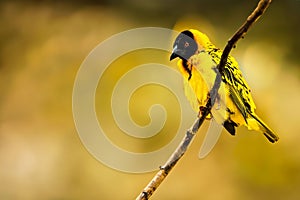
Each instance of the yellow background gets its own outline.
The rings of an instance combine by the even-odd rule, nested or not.
[[[139,174],[129,174],[110,169],[93,158],[83,146],[76,132],[72,116],[72,90],[77,71],[84,59],[92,49],[102,41],[114,34],[136,27],[153,26],[172,28],[180,31],[186,28],[196,28],[208,34],[217,47],[223,48],[227,40],[242,23],[257,3],[253,1],[170,1],[136,1],[132,0],[114,1],[88,1],[77,2],[69,1],[1,1],[0,6],[0,162],[0,199],[47,199],[51,200],[100,199],[134,199],[155,173]],[[300,149],[299,145],[300,135],[299,117],[300,105],[299,21],[300,1],[295,0],[279,1],[273,2],[266,14],[251,28],[245,39],[240,41],[232,53],[237,59],[250,86],[258,108],[257,112],[280,137],[280,141],[274,145],[267,142],[262,135],[240,128],[235,138],[224,132],[212,153],[203,160],[198,160],[198,154],[208,123],[202,127],[189,150],[155,193],[152,199],[300,199]],[[152,103],[170,99],[165,103],[169,116],[174,115],[160,134],[161,138],[154,138],[152,144],[146,141],[144,151],[149,151],[160,148],[173,136],[178,122],[178,106],[173,96],[162,88],[149,86],[136,92],[130,102],[130,109],[136,122],[142,125],[148,123],[147,110]],[[168,63],[166,52],[150,51],[124,56],[124,63],[129,70],[135,64],[132,60],[139,58],[141,63],[154,57],[176,69],[175,61]],[[139,141],[126,138],[117,130],[108,136],[116,143],[131,150],[139,150],[141,145]],[[96,95],[98,115],[105,110],[105,103]],[[106,74],[107,84],[112,84],[116,81],[114,76]],[[116,129],[112,121],[105,123],[111,125],[112,131]],[[155,97],[157,93],[160,98]]]

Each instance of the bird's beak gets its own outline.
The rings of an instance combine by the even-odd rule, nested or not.
[[[170,61],[176,58],[177,57],[179,57],[178,53],[177,55],[178,51],[177,44],[173,49],[172,53],[170,57]]]

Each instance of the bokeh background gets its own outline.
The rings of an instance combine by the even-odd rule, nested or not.
[[[72,90],[77,71],[85,57],[99,43],[114,34],[136,27],[155,26],[181,30],[187,28],[196,28],[208,34],[217,46],[224,47],[227,40],[240,25],[256,5],[256,1],[245,0],[215,1],[202,0],[198,1],[189,0],[143,1],[132,0],[74,1],[7,1],[0,1],[0,170],[0,199],[8,200],[13,199],[27,200],[36,199],[62,200],[97,199],[134,199],[155,173],[137,174],[123,173],[109,168],[96,160],[83,146],[76,131],[72,115]],[[262,135],[239,128],[237,136],[233,137],[224,132],[212,153],[203,160],[198,160],[198,154],[207,126],[207,122],[201,129],[189,150],[154,195],[152,199],[300,199],[300,149],[299,145],[300,79],[299,59],[300,49],[299,35],[300,1],[296,0],[277,1],[275,0],[260,21],[254,25],[247,35],[232,52],[239,62],[249,84],[252,88],[258,114],[280,135],[280,141],[274,145],[267,142]],[[130,108],[133,118],[141,125],[149,123],[147,111],[157,93],[162,98],[154,99],[170,105],[174,98],[168,91],[158,87],[150,87],[135,93],[130,101]],[[179,122],[177,115],[169,114],[170,120],[160,134],[162,138],[147,143],[146,150],[158,149],[169,140]],[[122,58],[125,66],[129,69],[135,64],[132,60],[147,61],[152,57],[168,64],[166,52],[149,51],[137,52]],[[112,131],[109,136],[116,144],[133,151],[142,145],[138,141],[121,135],[112,122],[107,122]],[[96,104],[99,116],[106,110],[99,94]],[[114,72],[105,79],[108,85],[115,82]],[[178,112],[175,104],[166,108],[169,113]],[[172,62],[168,66],[176,68],[176,63]]]

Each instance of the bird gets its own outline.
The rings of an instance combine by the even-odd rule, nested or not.
[[[189,29],[183,31],[176,37],[170,57],[170,61],[176,58],[179,58],[177,65],[183,78],[185,95],[186,95],[193,109],[201,115],[204,108],[210,96],[210,91],[212,88],[218,72],[217,67],[220,61],[222,53],[222,50],[218,48],[212,43],[207,35],[195,29]],[[217,95],[215,104],[213,106],[209,115],[205,118],[209,120],[212,118],[222,125],[231,135],[235,135],[237,127],[246,126],[250,130],[254,130],[260,132],[272,143],[278,141],[279,137],[269,127],[255,112],[256,106],[252,97],[250,88],[243,76],[238,63],[235,58],[229,55],[222,75],[220,88]]]

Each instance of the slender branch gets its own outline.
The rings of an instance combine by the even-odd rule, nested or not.
[[[221,78],[230,52],[235,46],[238,40],[244,37],[248,30],[262,15],[266,10],[270,4],[272,0],[260,0],[257,6],[253,12],[249,16],[246,21],[228,41],[222,54],[220,62],[218,66],[218,72],[214,84],[210,92],[210,97],[203,110],[201,117],[196,119],[196,120],[190,129],[188,129],[183,139],[177,148],[170,157],[168,161],[164,164],[153,178],[135,200],[146,200],[150,198],[150,197],[159,186],[176,164],[178,161],[184,154],[190,145],[194,137],[206,118],[214,104],[221,82]]]

